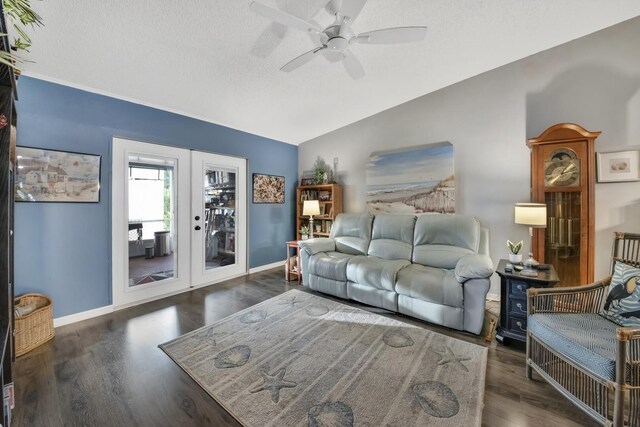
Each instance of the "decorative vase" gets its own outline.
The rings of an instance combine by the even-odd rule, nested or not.
[[[516,254],[510,253],[509,255],[509,259],[510,263],[514,264],[518,264],[522,262],[522,254]]]
[[[302,234],[301,236],[301,240],[306,240],[310,237],[306,234]]]

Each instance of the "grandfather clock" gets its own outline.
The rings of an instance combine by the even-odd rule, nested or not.
[[[571,286],[588,284],[594,281],[595,197],[595,140],[601,132],[590,132],[576,124],[562,123],[550,127],[538,137],[529,139],[527,144],[531,150],[531,197],[533,202],[543,203],[547,205],[547,229],[535,229],[534,234],[533,251],[535,259],[542,263],[553,264],[560,279],[560,286]]]

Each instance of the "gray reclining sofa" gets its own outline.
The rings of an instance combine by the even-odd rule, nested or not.
[[[456,329],[479,334],[483,325],[486,294],[489,290],[493,264],[488,255],[488,230],[482,227],[476,218],[458,215],[402,215],[340,214],[336,219],[329,238],[316,238],[299,242],[301,249],[302,280],[304,285],[314,290],[346,299],[350,299]]]

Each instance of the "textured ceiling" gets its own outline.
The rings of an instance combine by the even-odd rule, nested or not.
[[[314,47],[314,42],[308,34],[273,23],[249,11],[249,0],[193,0],[180,2],[165,0],[121,0],[99,1],[75,0],[47,0],[32,2],[47,25],[33,32],[33,45],[24,68],[26,74],[157,107],[293,144],[298,144],[402,103],[486,71],[640,15],[640,0],[369,0],[352,27],[356,33],[394,26],[426,25],[430,28],[425,42],[400,45],[359,45],[352,47],[366,70],[366,77],[356,81],[349,78],[341,64],[318,58],[291,73],[280,72],[279,68],[290,60]],[[261,0],[265,4],[326,26],[333,20],[324,9],[328,0]]]

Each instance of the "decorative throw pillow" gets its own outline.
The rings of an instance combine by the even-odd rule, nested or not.
[[[605,304],[601,313],[605,317],[621,326],[635,327],[640,325],[640,269],[618,261],[615,266],[614,271]]]

